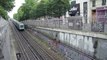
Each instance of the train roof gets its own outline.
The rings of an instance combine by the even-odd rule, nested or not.
[[[14,19],[10,19],[13,21],[19,24],[24,24]]]

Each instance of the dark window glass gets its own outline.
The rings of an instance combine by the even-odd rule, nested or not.
[[[87,7],[87,2],[84,2],[83,5],[83,14],[85,22],[86,24],[87,22],[87,14],[88,16],[87,10],[88,12]]]
[[[107,12],[106,10],[105,15],[106,21],[107,19]]]
[[[106,5],[106,0],[102,0],[102,5]]]
[[[22,28],[23,28],[23,25],[19,26]]]
[[[96,3],[96,0],[93,0],[92,3],[92,7],[95,7]]]

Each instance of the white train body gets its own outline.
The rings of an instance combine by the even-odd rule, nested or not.
[[[12,21],[18,30],[24,30],[25,28],[24,24],[20,22],[19,22],[16,20],[12,19]]]

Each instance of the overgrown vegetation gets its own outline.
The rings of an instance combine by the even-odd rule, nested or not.
[[[14,14],[14,18],[20,21],[26,20],[29,19],[37,19],[37,18],[49,16],[54,17],[59,17],[63,15],[65,15],[66,11],[68,10],[70,5],[69,4],[69,0],[40,0],[42,1],[36,0],[25,0],[25,2],[19,9],[17,14]]]

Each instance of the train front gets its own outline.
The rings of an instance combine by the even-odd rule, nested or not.
[[[25,28],[23,23],[19,24],[19,30],[23,31]]]

